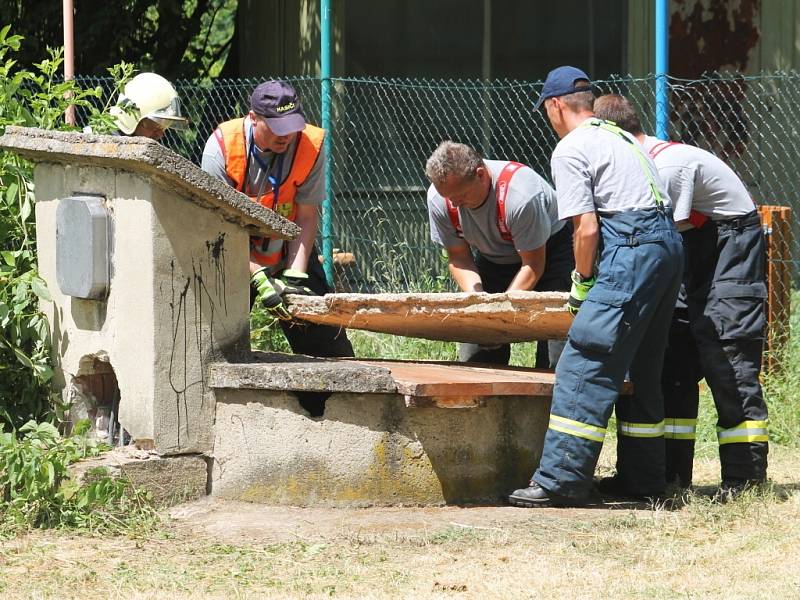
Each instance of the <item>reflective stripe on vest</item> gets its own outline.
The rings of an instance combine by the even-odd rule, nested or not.
[[[666,418],[664,422],[664,439],[689,440],[694,440],[696,436],[696,419]]]
[[[295,221],[296,213],[295,199],[297,190],[307,179],[319,156],[325,135],[324,129],[307,124],[304,130],[299,133],[290,171],[281,183],[277,206],[274,205],[274,195],[271,189],[259,197],[248,194],[246,177],[248,156],[244,117],[221,123],[214,133],[222,151],[226,167],[226,173],[238,191],[245,193],[253,200],[272,210],[291,221]],[[271,240],[259,237],[250,237],[250,256],[252,261],[264,266],[272,266],[280,262],[283,256],[284,240]]]
[[[580,126],[583,127],[597,127],[617,135],[628,144],[636,156],[648,181],[649,186],[657,207],[659,209],[663,207],[663,199],[661,196],[648,164],[645,158],[643,150],[637,142],[629,138],[627,133],[611,121],[605,121],[597,118],[593,118],[587,123]]]
[[[523,164],[514,162],[509,162],[502,170],[498,177],[495,185],[496,203],[496,219],[497,227],[502,239],[509,242],[513,241],[511,233],[507,225],[506,216],[505,203],[511,178],[515,172],[524,166]],[[453,205],[449,198],[444,198],[449,217],[458,237],[463,239],[463,232],[461,227],[459,209]]]
[[[562,433],[582,438],[601,443],[603,442],[606,431],[606,429],[572,420],[552,414],[551,414],[548,428]]]
[[[709,219],[709,217],[698,211],[691,209],[687,220],[694,228],[698,229],[704,225]],[[684,145],[678,142],[668,141],[662,141],[650,149],[649,153],[652,159],[654,159],[664,150],[672,146],[679,145]]]
[[[664,436],[665,428],[665,422],[663,421],[656,423],[638,423],[618,421],[618,433],[620,436],[640,438],[656,438]]]
[[[768,421],[745,421],[732,428],[726,429],[718,427],[717,432],[719,443],[720,445],[734,443],[763,442],[768,442]]]

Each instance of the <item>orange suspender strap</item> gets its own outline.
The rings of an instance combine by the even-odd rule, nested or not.
[[[698,211],[692,209],[687,220],[694,228],[699,229],[709,220],[709,217]],[[664,150],[675,145],[683,145],[678,142],[667,141],[663,141],[652,147],[649,153],[652,159],[654,159]]]
[[[503,169],[498,177],[495,187],[496,191],[496,217],[498,230],[503,240],[511,242],[513,239],[510,231],[507,225],[505,204],[511,177],[518,170],[525,165],[515,162],[509,162]],[[460,217],[458,208],[454,206],[448,198],[444,198],[449,218],[454,227],[459,238],[463,238],[463,232],[460,223]]]

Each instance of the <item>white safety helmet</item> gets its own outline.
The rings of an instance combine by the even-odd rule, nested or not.
[[[116,106],[110,108],[110,113],[114,116],[118,129],[127,135],[132,134],[136,129],[140,121],[146,118],[156,122],[163,130],[172,127],[180,129],[187,127],[187,120],[181,116],[180,104],[177,92],[168,80],[157,74],[148,72],[138,74],[127,83],[119,97]]]

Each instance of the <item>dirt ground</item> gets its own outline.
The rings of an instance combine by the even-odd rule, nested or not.
[[[0,597],[5,598],[336,598],[713,598],[800,598],[800,479],[797,472],[800,450],[775,449],[771,455],[772,488],[726,504],[711,503],[709,495],[717,479],[718,461],[709,458],[697,464],[698,491],[669,507],[618,503],[597,508],[528,510],[504,506],[447,507],[437,508],[305,509],[203,500],[170,509],[160,530],[142,539],[124,537],[102,538],[55,532],[35,532],[0,544]]]

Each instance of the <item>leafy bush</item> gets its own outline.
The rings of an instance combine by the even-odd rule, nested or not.
[[[0,532],[32,527],[78,527],[101,531],[129,529],[132,524],[141,522],[141,516],[153,514],[149,500],[144,494],[130,489],[129,484],[122,480],[111,478],[104,468],[87,474],[88,483],[82,485],[70,476],[68,466],[81,459],[98,455],[109,447],[83,435],[89,430],[88,421],[80,422],[73,437],[63,438],[52,424],[29,421],[17,433],[0,432],[0,513],[4,517],[0,521]]]
[[[39,420],[52,416],[55,398],[50,390],[51,366],[47,324],[38,309],[38,299],[49,300],[47,287],[36,271],[34,209],[34,191],[31,164],[11,153],[0,151],[0,420],[15,429],[30,419]],[[21,36],[9,35],[9,25],[0,29],[0,134],[10,125],[69,130],[76,128],[64,122],[64,114],[69,104],[86,110],[88,122],[96,132],[107,132],[113,128],[113,120],[106,110],[94,107],[90,99],[102,97],[101,88],[80,89],[74,81],[59,81],[60,67],[63,61],[61,50],[49,50],[50,57],[34,65],[35,71],[19,69],[11,56],[20,48]],[[110,70],[120,86],[133,71],[130,65],[122,64]]]

